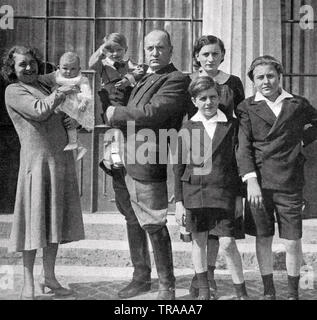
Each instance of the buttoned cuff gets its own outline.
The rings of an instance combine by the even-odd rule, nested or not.
[[[257,178],[256,172],[251,172],[246,174],[242,177],[242,181],[245,182],[249,179],[252,178]]]

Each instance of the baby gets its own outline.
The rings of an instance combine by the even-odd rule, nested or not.
[[[89,131],[93,129],[94,125],[94,116],[92,92],[90,87],[88,78],[87,78],[81,74],[80,60],[78,55],[73,52],[66,52],[61,56],[58,70],[48,75],[51,82],[58,86],[66,85],[77,86],[80,92],[68,95],[65,100],[57,109],[58,110],[62,111],[75,120],[84,128]],[[87,149],[81,146],[77,136],[77,129],[67,129],[68,143],[64,149],[65,151],[78,149],[77,160],[81,159],[87,151]]]

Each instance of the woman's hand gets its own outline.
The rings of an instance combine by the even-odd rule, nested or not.
[[[256,208],[261,208],[263,205],[263,199],[261,189],[258,183],[257,178],[253,177],[247,180],[247,187],[248,201],[250,205]]]
[[[75,128],[79,127],[79,123],[74,119],[73,119],[70,117],[66,115],[66,116],[63,121],[64,125],[65,128],[68,129],[77,129]]]
[[[61,92],[65,94],[66,95],[73,93],[78,93],[80,92],[80,88],[78,86],[74,85],[70,86],[71,85],[63,85],[57,88],[58,93],[59,92]]]
[[[176,201],[175,215],[176,221],[180,226],[184,226],[186,211],[186,209],[185,209],[182,201],[178,201],[177,203]]]

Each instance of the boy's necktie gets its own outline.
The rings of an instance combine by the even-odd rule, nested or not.
[[[125,63],[123,62],[116,62],[118,61],[114,62],[113,66],[118,70],[118,69],[123,68],[125,67]]]

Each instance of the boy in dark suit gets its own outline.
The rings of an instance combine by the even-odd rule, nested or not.
[[[136,83],[144,75],[144,71],[143,67],[132,62],[130,59],[124,61],[124,57],[128,48],[125,36],[119,33],[111,33],[104,38],[104,42],[90,58],[89,63],[89,67],[97,71],[101,79],[101,87],[98,93],[102,104],[104,114],[109,106],[126,106],[130,96],[132,89]],[[114,132],[112,144],[106,142],[105,149],[105,154],[104,158],[105,164],[109,169],[112,167],[117,168],[122,166],[122,146],[119,132]]]
[[[274,233],[275,211],[280,237],[285,239],[286,249],[286,266],[288,274],[288,296],[290,300],[297,300],[302,258],[301,238],[302,234],[302,208],[303,202],[302,193],[304,181],[303,167],[305,159],[301,151],[305,132],[305,125],[310,124],[317,127],[317,112],[305,98],[288,93],[280,87],[280,79],[283,69],[281,63],[272,56],[263,56],[254,60],[250,68],[248,75],[253,82],[256,89],[256,95],[245,100],[238,106],[237,115],[240,123],[239,134],[239,147],[237,153],[237,160],[240,174],[243,180],[247,182],[248,201],[251,211],[249,228],[249,233],[256,236],[256,247],[258,262],[264,285],[264,300],[272,300],[276,299],[273,278],[272,243]]]
[[[242,184],[239,178],[235,158],[235,150],[238,125],[237,120],[232,117],[228,118],[219,108],[220,87],[214,82],[212,78],[203,76],[197,78],[190,84],[189,89],[193,102],[198,109],[197,113],[183,125],[179,135],[178,154],[178,161],[174,166],[175,184],[176,220],[182,226],[185,217],[186,230],[192,233],[192,257],[199,288],[198,300],[210,300],[210,294],[207,270],[207,250],[208,233],[219,237],[220,245],[224,251],[228,266],[231,272],[238,299],[243,300],[247,298],[247,294],[244,280],[241,257],[236,246],[234,222],[237,210],[242,212]]]

